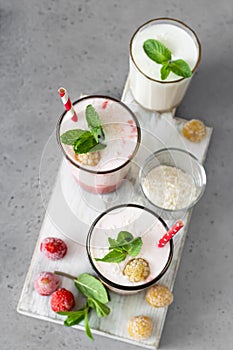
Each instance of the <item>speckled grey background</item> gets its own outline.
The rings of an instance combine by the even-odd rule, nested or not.
[[[232,304],[233,272],[232,268],[233,234],[232,214],[233,202],[233,136],[233,97],[232,93],[233,79],[232,59],[233,55],[233,21],[231,0],[182,0],[127,0],[99,0],[14,0],[6,1],[0,0],[0,73],[1,133],[0,190],[1,194],[0,283],[1,335],[0,350],[75,349],[134,349],[135,347],[97,336],[92,344],[82,332],[17,314],[16,308],[44,214],[38,180],[41,155],[46,142],[53,130],[58,116],[63,110],[57,91],[59,85],[64,85],[68,90],[72,99],[77,98],[81,92],[92,93],[104,93],[120,98],[128,72],[128,49],[130,37],[138,26],[149,19],[162,16],[175,17],[188,23],[199,35],[203,48],[202,62],[186,96],[176,114],[189,119],[197,117],[215,128],[206,163],[208,182],[206,193],[194,211],[174,289],[175,300],[169,309],[161,342],[161,349],[184,350],[197,350],[208,349],[215,350],[230,349],[232,345]]]

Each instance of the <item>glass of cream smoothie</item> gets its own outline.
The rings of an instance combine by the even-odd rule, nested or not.
[[[86,247],[89,260],[94,270],[100,279],[113,291],[120,294],[131,294],[142,290],[156,283],[165,273],[169,267],[172,260],[173,252],[173,241],[168,242],[164,247],[158,248],[158,241],[168,230],[166,223],[152,211],[142,206],[135,204],[123,204],[109,209],[100,215],[93,223],[88,234]],[[127,234],[131,235],[134,242],[141,240],[141,247],[136,253],[127,249],[131,253],[124,256],[122,261],[107,262],[98,260],[110,252],[114,255],[119,253],[113,249],[109,249],[109,242],[112,244]],[[122,249],[119,245],[116,250]],[[123,243],[123,252],[125,247]]]
[[[169,18],[159,18],[151,20],[139,27],[133,35],[130,44],[130,68],[129,72],[130,88],[135,100],[146,109],[153,110],[160,112],[170,111],[178,106],[182,100],[188,87],[192,77],[199,64],[201,56],[201,45],[194,31],[185,24],[177,20]],[[174,61],[183,59],[188,65],[192,74],[191,77],[185,78],[176,74],[171,71],[166,79],[162,81],[161,74],[161,69],[162,65],[155,62],[147,55],[143,47],[144,44],[147,39],[151,39],[161,42],[171,53],[171,59]]]
[[[62,151],[66,158],[75,179],[84,189],[90,192],[100,194],[112,192],[123,182],[130,168],[131,162],[135,156],[139,147],[141,136],[140,128],[137,119],[130,109],[120,101],[111,97],[99,95],[95,95],[82,98],[73,103],[74,108],[78,117],[78,121],[74,122],[70,117],[70,113],[64,112],[60,118],[57,125],[57,139]],[[74,143],[71,137],[75,137],[80,134],[84,133],[85,140],[82,139],[80,149],[77,155],[74,144],[77,145],[77,139]],[[91,108],[91,119],[93,115],[93,126],[91,130],[87,120],[86,114]],[[92,134],[96,136],[96,132],[102,143],[97,145],[93,138]],[[86,152],[86,145],[88,146],[93,141],[95,146],[90,151]],[[98,114],[98,128],[95,128],[96,118],[96,114]],[[102,130],[99,136],[98,130]],[[81,129],[81,132],[76,131]],[[85,151],[83,154],[82,149]]]

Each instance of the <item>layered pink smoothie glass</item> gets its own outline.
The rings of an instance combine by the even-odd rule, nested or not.
[[[124,104],[120,101],[111,97],[99,95],[90,96],[84,97],[73,103],[74,108],[78,118],[78,122],[74,122],[70,117],[70,113],[64,112],[60,118],[57,125],[57,139],[62,151],[66,158],[75,180],[87,191],[100,194],[112,192],[123,182],[130,168],[131,162],[135,156],[139,147],[141,136],[140,128],[137,119],[131,110]],[[84,164],[77,159],[73,147],[61,142],[61,135],[70,130],[79,129],[88,130],[88,126],[85,114],[86,109],[89,105],[93,106],[99,117],[105,136],[104,144],[107,146],[100,150],[98,164],[94,165]]]

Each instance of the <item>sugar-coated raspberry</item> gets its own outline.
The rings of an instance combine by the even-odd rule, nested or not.
[[[182,132],[183,132],[184,137],[185,137],[191,141],[197,143],[204,139],[204,138],[206,135],[206,128],[204,124],[201,120],[196,119],[192,119],[184,124]]]
[[[51,307],[54,312],[66,311],[70,311],[74,306],[75,304],[75,300],[73,294],[68,290],[64,288],[60,288],[51,295],[51,298],[50,303]]]
[[[127,276],[130,282],[139,282],[144,280],[148,277],[150,273],[150,269],[149,264],[145,259],[141,258],[135,258],[128,261],[128,262],[125,266],[123,272],[123,274]]]
[[[136,316],[132,317],[128,323],[128,332],[129,336],[136,340],[141,340],[149,338],[151,336],[153,328],[153,324],[151,319],[147,316],[141,316],[143,315],[139,316]]]
[[[173,300],[173,295],[169,288],[164,285],[155,285],[146,291],[146,301],[152,306],[157,308],[161,307],[165,307],[171,304]]]
[[[83,154],[75,154],[75,156],[76,160],[80,162],[80,163],[84,165],[95,166],[98,164],[101,158],[100,152],[98,151],[94,152],[90,152]]]
[[[58,260],[63,258],[66,254],[67,250],[67,246],[65,242],[61,239],[54,237],[47,237],[41,242],[40,246],[40,250],[48,259],[53,260]]]
[[[60,285],[60,281],[59,277],[55,274],[50,272],[46,272],[42,271],[38,276],[37,275],[34,281],[34,287],[38,294],[45,296],[52,294],[59,286]]]

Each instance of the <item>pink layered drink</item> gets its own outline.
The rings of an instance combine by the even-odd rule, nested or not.
[[[130,168],[130,164],[138,149],[140,142],[140,129],[139,124],[135,116],[128,107],[121,102],[111,97],[101,96],[88,96],[80,99],[73,104],[75,110],[78,117],[78,122],[74,122],[70,117],[70,114],[66,112],[62,115],[58,123],[57,133],[58,141],[64,154],[67,159],[75,180],[87,191],[95,193],[105,193],[112,192],[122,183]],[[88,125],[86,117],[86,111],[89,105],[98,114],[102,129],[104,134],[103,147],[97,151],[84,152],[83,154],[76,154],[73,147],[62,142],[61,136],[68,131],[77,129],[88,130]]]

